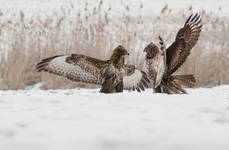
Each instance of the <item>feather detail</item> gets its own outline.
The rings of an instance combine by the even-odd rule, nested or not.
[[[122,92],[124,87],[126,89],[131,89],[141,91],[148,87],[150,82],[146,74],[142,71],[137,69],[132,65],[124,65],[124,59],[123,55],[128,55],[127,51],[122,47],[118,46],[113,52],[111,59],[106,61],[79,54],[63,55],[59,55],[47,58],[42,60],[37,64],[36,69],[38,72],[42,72],[42,71],[61,76],[65,77],[73,81],[94,84],[102,85],[101,92],[106,93]],[[120,48],[122,48],[120,52]]]
[[[72,56],[66,56],[60,55],[58,56],[50,57],[42,60],[41,62],[37,64],[36,68],[38,72],[42,71],[47,72],[61,76],[65,77],[73,81],[82,82],[86,83],[97,84],[101,83],[101,79],[99,76],[95,76],[89,71],[83,70],[79,65],[75,65],[67,62],[66,60]]]
[[[190,54],[191,50],[194,46],[198,40],[201,31],[202,25],[200,16],[198,13],[194,15],[191,15],[186,21],[184,27],[179,30],[176,37],[175,41],[173,42],[171,46],[170,45],[166,51],[167,57],[167,64],[168,68],[167,73],[170,74],[174,73],[185,61],[189,54]]]

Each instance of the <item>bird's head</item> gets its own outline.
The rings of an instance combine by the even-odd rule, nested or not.
[[[121,45],[117,46],[113,51],[113,55],[120,56],[129,55],[129,54],[125,48]]]
[[[125,48],[121,45],[118,46],[114,49],[112,54],[110,58],[110,60],[111,60],[115,63],[124,63],[124,57],[125,55],[129,55],[129,54]]]
[[[144,49],[144,52],[146,52],[146,59],[151,59],[155,57],[159,51],[159,49],[152,41],[151,43],[147,45]]]

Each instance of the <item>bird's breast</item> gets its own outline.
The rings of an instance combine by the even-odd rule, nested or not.
[[[150,74],[155,74],[154,77],[155,78],[150,80],[155,80],[154,83],[155,83],[154,87],[157,87],[161,82],[163,78],[165,71],[165,64],[163,56],[164,57],[163,55],[158,55],[152,59],[148,60],[148,61],[146,65],[147,69],[147,73]]]
[[[114,78],[116,82],[118,82],[122,81],[125,74],[125,71],[123,67],[115,67],[114,65],[110,65],[109,68],[109,73],[110,71],[109,75],[110,73]]]

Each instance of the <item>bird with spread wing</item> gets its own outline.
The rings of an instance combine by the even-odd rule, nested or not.
[[[180,94],[187,93],[183,87],[188,87],[190,88],[194,86],[196,82],[196,80],[193,74],[179,75],[173,75],[174,72],[178,70],[185,61],[189,55],[191,50],[194,46],[198,40],[201,30],[202,25],[200,16],[198,13],[194,15],[193,14],[187,19],[184,25],[178,32],[175,41],[166,49],[164,42],[159,35],[159,40],[160,48],[155,44],[151,42],[150,44],[145,47],[144,52],[146,52],[146,70],[147,74],[150,79],[152,87],[156,93]]]
[[[148,78],[146,73],[136,68],[132,65],[125,64],[124,59],[125,55],[129,55],[128,51],[122,46],[120,45],[114,49],[111,56],[109,60],[102,60],[94,58],[84,55],[80,54],[62,55],[55,56],[44,59],[37,64],[36,68],[38,72],[42,71],[47,72],[61,76],[63,76],[73,81],[101,85],[100,92],[105,93],[112,93],[121,92],[125,89],[132,90],[136,90],[139,92],[149,87],[150,82]]]

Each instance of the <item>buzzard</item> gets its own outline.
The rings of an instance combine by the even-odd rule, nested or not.
[[[148,78],[146,73],[136,68],[132,65],[125,64],[124,60],[124,56],[129,54],[123,46],[120,45],[114,49],[111,56],[109,60],[102,60],[90,57],[85,55],[79,54],[63,55],[59,55],[47,58],[38,63],[36,67],[37,71],[40,72],[42,71],[47,72],[61,76],[63,76],[73,81],[101,85],[100,92],[105,93],[112,93],[121,92],[125,89],[132,90],[136,90],[139,92],[149,87],[150,82]]]
[[[151,84],[155,92],[160,93],[174,94],[175,93],[183,94],[187,92],[182,87],[190,87],[190,88],[194,86],[196,82],[195,78],[193,74],[179,75],[173,75],[174,72],[178,70],[179,67],[184,63],[186,59],[189,55],[191,50],[194,46],[198,40],[201,30],[202,25],[200,16],[198,13],[194,15],[193,14],[187,19],[184,25],[178,32],[175,41],[166,49],[164,42],[159,35],[159,42],[160,48],[155,44],[151,42],[150,44],[145,47],[144,52],[146,52],[146,71],[149,78],[150,78]]]

